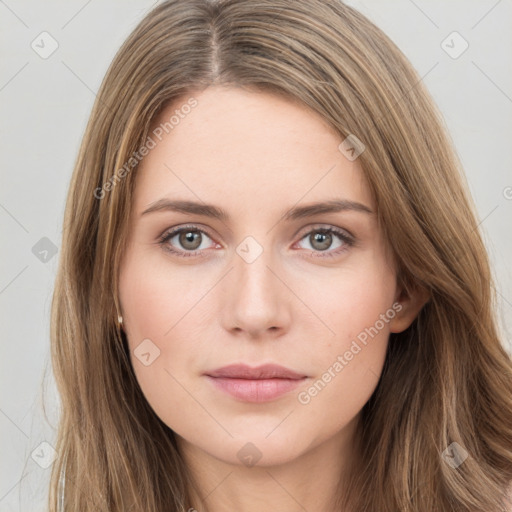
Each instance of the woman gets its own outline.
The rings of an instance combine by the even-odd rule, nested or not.
[[[459,164],[433,103],[414,70],[394,44],[360,13],[336,0],[170,0],[157,7],[137,27],[117,54],[100,89],[80,150],[69,193],[52,320],[52,358],[63,406],[51,486],[50,509],[110,511],[259,510],[271,506],[280,510],[357,511],[511,511],[512,453],[512,362],[499,340],[494,316],[491,274],[473,206],[464,186]]]

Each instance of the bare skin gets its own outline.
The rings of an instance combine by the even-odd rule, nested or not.
[[[269,508],[286,512],[303,510],[332,512],[337,484],[356,458],[354,443],[360,411],[375,389],[383,367],[389,334],[404,330],[411,324],[424,302],[420,296],[405,296],[397,285],[394,261],[377,223],[374,204],[358,160],[350,161],[338,148],[342,140],[319,116],[302,106],[274,95],[230,87],[213,87],[188,95],[165,110],[155,125],[169,118],[192,95],[198,105],[150,150],[138,170],[128,246],[120,268],[120,301],[134,369],[143,393],[158,416],[175,432],[180,450],[198,485],[189,506],[197,510],[254,512]],[[296,388],[273,399],[257,403],[236,398],[213,385],[205,373],[232,363],[244,363],[252,367],[276,362],[304,376]],[[159,201],[177,199],[221,207],[229,217],[221,219],[196,213],[183,213],[163,207],[144,213]],[[289,209],[341,198],[351,208],[289,219],[282,217]],[[147,366],[134,353],[144,339],[152,354],[160,354]],[[376,325],[378,333],[362,344],[363,331]],[[191,235],[163,237],[181,226]],[[339,229],[321,238],[327,228]]]

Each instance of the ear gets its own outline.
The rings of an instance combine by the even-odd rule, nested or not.
[[[430,295],[426,289],[417,287],[407,290],[398,286],[395,298],[395,304],[399,304],[400,308],[394,306],[396,313],[395,317],[390,322],[390,332],[399,333],[403,331],[409,327],[415,319],[423,307],[428,301],[430,299]]]

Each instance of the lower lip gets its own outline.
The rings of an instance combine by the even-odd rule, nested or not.
[[[237,399],[248,402],[266,402],[277,398],[291,391],[301,384],[307,378],[297,379],[282,379],[278,378],[251,380],[247,379],[225,378],[207,376],[210,381],[218,388]]]

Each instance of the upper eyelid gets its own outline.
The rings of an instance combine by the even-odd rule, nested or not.
[[[304,233],[304,236],[308,234],[312,231],[319,231],[323,230],[330,231],[334,232],[336,234],[340,234],[338,232],[346,233],[347,236],[353,239],[356,237],[346,228],[342,228],[327,224],[317,223],[315,224],[304,228],[297,231],[294,236],[298,236],[300,233]]]
[[[207,235],[212,239],[216,238],[211,235],[209,231],[205,228],[194,225],[185,225],[183,226],[179,226],[172,228],[167,229],[161,234],[159,238],[173,237],[180,233],[180,232],[185,231],[188,229],[192,231],[198,231]]]

